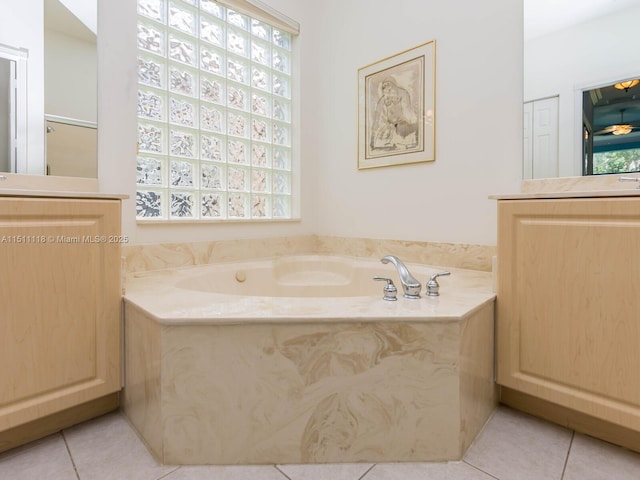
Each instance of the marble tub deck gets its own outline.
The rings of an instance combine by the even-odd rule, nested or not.
[[[173,271],[145,275],[128,284],[125,298],[126,382],[123,405],[126,415],[157,460],[167,464],[255,464],[373,462],[417,462],[461,459],[497,404],[493,372],[494,296],[489,272],[454,271],[457,285],[468,275],[467,289],[449,289],[441,297],[385,302],[378,298],[357,298],[349,311],[338,299],[331,299],[330,305],[299,311],[303,304],[283,304],[280,299],[245,299],[237,296],[229,305],[245,302],[243,309],[232,311],[210,306],[216,294],[200,292],[184,292],[191,310],[168,299],[174,278],[189,272]],[[246,302],[260,309],[250,316]]]

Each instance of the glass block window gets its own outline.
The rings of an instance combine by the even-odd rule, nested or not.
[[[138,101],[137,220],[279,219],[292,217],[292,172],[291,75],[292,69],[291,34],[210,0],[138,0]]]

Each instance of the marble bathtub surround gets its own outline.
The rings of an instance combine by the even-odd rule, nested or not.
[[[494,297],[492,273],[446,267],[452,275],[440,278],[440,297],[425,297],[414,300],[402,299],[396,302],[383,301],[382,283],[373,281],[375,275],[388,275],[394,279],[397,273],[392,265],[384,265],[376,259],[340,256],[312,255],[300,255],[243,262],[231,262],[191,267],[132,273],[127,275],[125,300],[158,322],[165,325],[206,324],[233,324],[243,320],[252,323],[277,323],[283,320],[305,323],[320,320],[324,322],[344,322],[353,319],[399,321],[411,321],[422,318],[432,321],[445,321],[461,318],[488,304],[493,304]],[[413,275],[423,283],[442,267],[409,264]],[[309,269],[298,271],[297,266]],[[242,281],[237,280],[240,273]]]
[[[283,323],[223,325],[162,325],[132,305],[126,304],[126,347],[127,363],[124,411],[158,461],[168,464],[241,464],[375,462],[410,462],[460,459],[484,424],[497,403],[493,372],[493,306],[492,302],[468,317],[444,322],[405,321],[401,322]]]
[[[268,464],[358,462],[410,462],[460,459],[484,424],[497,403],[493,372],[493,334],[494,300],[490,273],[451,268],[452,275],[442,279],[440,297],[386,302],[381,299],[381,285],[371,281],[379,296],[281,298],[260,296],[261,290],[215,292],[221,286],[215,283],[197,287],[207,278],[222,278],[223,285],[234,281],[232,275],[241,269],[247,276],[235,286],[240,289],[248,286],[265,261],[129,274],[125,303],[126,379],[123,404],[125,413],[158,460],[170,464]],[[367,277],[387,267],[376,260],[346,257],[328,267],[334,282],[344,288],[351,261]],[[272,281],[260,278],[257,284],[284,282],[289,286],[306,280],[296,270],[297,259],[274,260]],[[423,279],[431,267],[418,265],[412,273]],[[321,261],[315,256],[303,256],[302,262]]]
[[[435,265],[490,272],[492,263],[492,256],[496,254],[496,246],[410,241],[322,236],[317,236],[317,253],[324,254],[350,255],[360,257],[375,258],[379,259],[386,255],[392,254],[398,256],[404,263],[414,263],[430,265]]]
[[[249,260],[253,259],[295,254],[331,254],[373,258],[379,258],[391,254],[398,256],[406,263],[414,263],[445,266],[484,271],[491,271],[492,258],[496,253],[496,246],[409,241],[308,235],[304,236],[184,243],[135,245],[124,245],[122,249],[127,273],[223,262]]]
[[[314,253],[316,241],[315,236],[299,236],[297,237],[286,237],[251,239],[241,239],[222,241],[171,243],[122,246],[122,252],[127,273],[201,265],[220,262],[239,261],[285,255]]]

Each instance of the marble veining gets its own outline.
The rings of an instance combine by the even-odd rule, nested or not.
[[[196,268],[134,274],[125,298],[126,382],[123,405],[127,416],[154,455],[166,464],[267,464],[431,461],[460,459],[495,407],[497,399],[493,375],[493,297],[489,272],[455,270],[451,277],[456,283],[441,287],[442,297],[384,302],[381,296],[319,299],[252,297],[175,288],[176,279],[190,276]],[[223,297],[228,299],[228,309],[214,307]]]
[[[311,236],[297,237],[268,238],[254,239],[241,239],[229,241],[195,242],[157,244],[143,245],[127,245],[122,248],[126,272],[130,273],[208,264],[212,263],[234,261],[241,261],[281,255],[311,253],[315,252],[315,238]]]
[[[432,319],[459,318],[488,302],[493,302],[492,275],[487,272],[446,267],[452,275],[440,279],[440,297],[428,297],[415,301],[402,298],[396,302],[382,301],[382,283],[372,280],[375,275],[388,275],[400,286],[395,269],[390,265],[383,265],[378,259],[364,259],[359,257],[290,255],[286,264],[296,274],[287,273],[278,268],[282,263],[280,258],[253,261],[203,265],[197,267],[133,273],[127,276],[125,286],[125,301],[132,303],[163,324],[237,323],[240,319],[255,322],[277,322],[285,319],[305,322],[317,320],[342,322],[346,319],[389,319],[395,321],[428,317]],[[407,263],[414,275],[424,284],[433,272],[443,271],[444,267]],[[333,274],[323,276],[324,284],[317,285],[313,280],[318,273]],[[308,268],[307,275],[296,270],[296,261]],[[318,272],[320,268],[336,268],[341,269]],[[242,274],[243,281],[238,281],[238,274]]]
[[[367,258],[381,258],[386,255],[392,254],[397,256],[405,262],[432,265],[445,265],[450,267],[491,272],[491,259],[496,253],[496,247],[482,245],[443,243],[378,239],[317,236],[317,253],[324,254],[348,255]]]
[[[233,240],[227,241],[195,242],[137,245],[122,245],[126,272],[131,273],[161,269],[201,265],[213,263],[239,261],[293,254],[318,254],[341,255],[369,258],[381,258],[392,253],[407,262],[436,265],[483,271],[491,271],[491,258],[497,254],[495,246],[360,238],[309,235],[304,236]]]

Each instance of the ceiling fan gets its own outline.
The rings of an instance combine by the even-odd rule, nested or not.
[[[619,124],[611,125],[605,128],[594,133],[594,135],[604,135],[608,134],[619,135],[625,135],[631,133],[635,129],[640,128],[640,124],[636,123],[633,124],[629,123],[624,123],[623,116],[625,109],[620,109],[621,116],[621,120]]]

